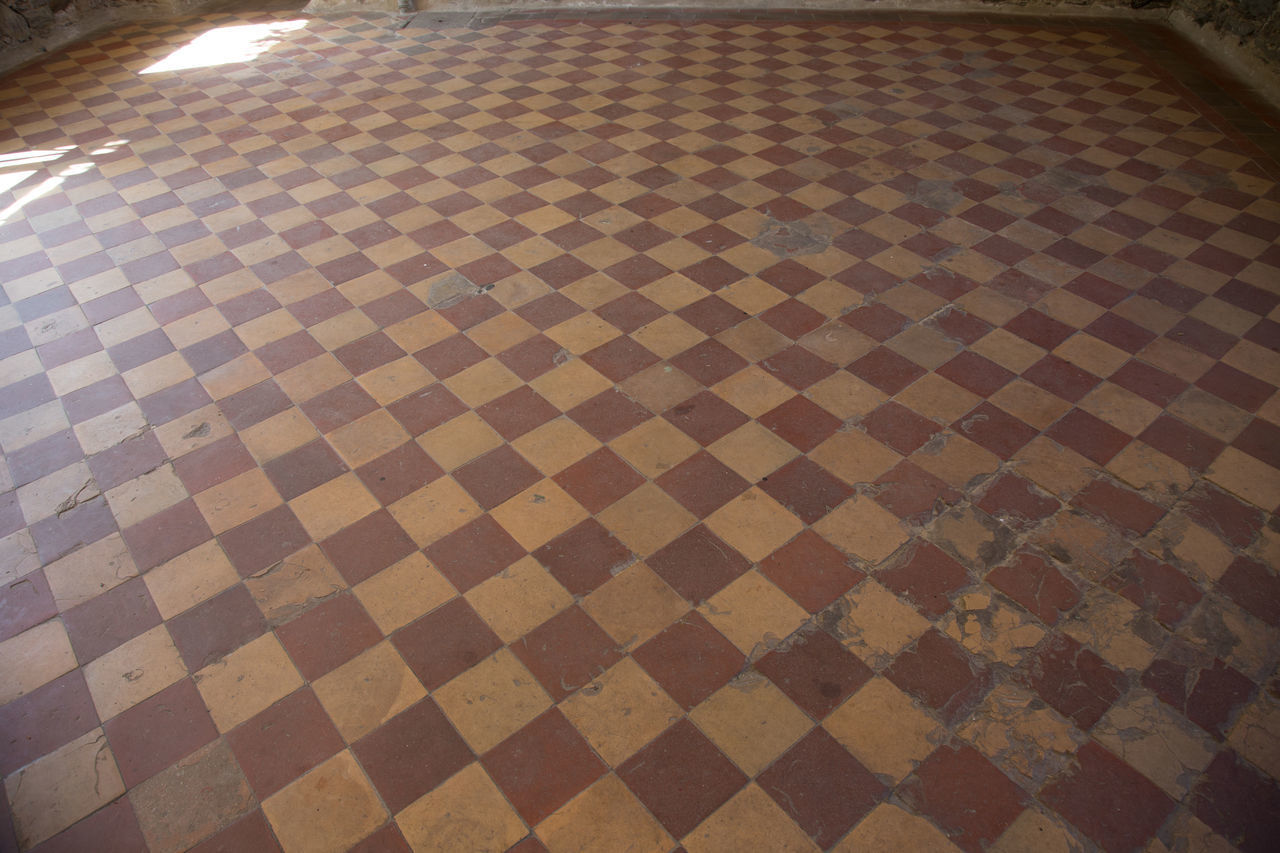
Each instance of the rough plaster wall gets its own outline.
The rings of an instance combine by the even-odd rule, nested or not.
[[[1195,23],[1203,27],[1211,27],[1223,36],[1238,40],[1253,53],[1273,67],[1280,69],[1280,0],[1177,0],[1176,8],[1190,16]]]

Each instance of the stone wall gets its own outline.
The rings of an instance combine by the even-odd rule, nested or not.
[[[1280,71],[1280,0],[1176,0],[1175,9],[1186,15],[1197,25],[1212,29],[1225,38],[1243,45],[1260,59]]]

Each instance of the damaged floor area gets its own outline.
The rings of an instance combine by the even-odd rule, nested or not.
[[[0,102],[0,776],[0,851],[451,851],[1274,851],[1280,843],[1280,526],[1280,208],[1273,132],[1164,31],[1137,24],[916,16],[473,18],[302,17],[278,11],[129,26],[7,77]]]

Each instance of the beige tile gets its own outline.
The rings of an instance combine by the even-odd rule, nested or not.
[[[888,399],[887,395],[849,373],[844,371],[838,371],[831,376],[816,383],[806,390],[804,395],[836,416],[846,420],[863,416],[871,412]]]
[[[789,636],[808,619],[808,613],[797,605],[790,597],[757,571],[750,571],[735,580],[704,603],[697,609],[745,655],[775,647]]]
[[[215,539],[210,540],[153,569],[144,576],[145,583],[162,617],[168,619],[230,587],[241,579]]]
[[[839,431],[811,451],[810,458],[850,484],[855,484],[872,482],[903,459],[898,453],[859,430]]]
[[[285,853],[338,853],[348,849],[382,825],[390,817],[379,796],[350,752],[343,750],[263,802],[263,809]]]
[[[1008,773],[1032,788],[1037,788],[1050,778],[1066,770],[1087,738],[1068,720],[1022,686],[1010,682],[997,686],[985,699],[977,711],[957,729],[957,733]]]
[[[865,496],[855,495],[814,525],[813,529],[837,547],[872,564],[878,563],[889,556],[909,538],[898,518]]]
[[[832,853],[858,853],[875,850],[910,850],[914,853],[959,853],[959,848],[948,840],[946,836],[925,818],[913,815],[890,803],[881,803],[865,818],[838,844],[832,849]],[[1030,850],[1043,848],[1033,847],[1020,849]]]
[[[128,549],[119,534],[112,535],[75,551],[46,566],[44,572],[59,611],[65,611],[98,595],[137,575],[137,568]]]
[[[635,554],[644,557],[656,551],[673,540],[696,522],[696,518],[652,482],[647,482],[597,515],[600,521]]]
[[[795,394],[792,389],[758,366],[752,365],[736,373],[713,386],[712,391],[746,414],[754,418],[764,414],[791,398]]]
[[[412,357],[406,356],[381,366],[359,376],[356,381],[370,394],[379,405],[383,406],[423,389],[434,382],[434,377],[422,364]]]
[[[137,403],[130,403],[118,407],[108,412],[77,424],[74,429],[77,440],[86,456],[91,455],[119,444],[141,434],[147,428],[147,421]],[[15,448],[19,445],[3,442],[6,449]]]
[[[573,603],[573,597],[533,556],[526,556],[498,574],[468,591],[465,596],[468,602],[496,634],[506,643],[513,642]]]
[[[524,549],[532,551],[589,517],[588,512],[552,480],[543,480],[511,498],[492,510],[490,514]]]
[[[380,504],[370,493],[354,472],[348,472],[291,500],[288,504],[308,534],[315,540],[322,540],[340,531],[352,523],[381,508]]]
[[[1240,754],[1273,778],[1280,777],[1280,708],[1272,698],[1264,695],[1245,708],[1228,735],[1228,743]]]
[[[302,684],[303,680],[274,634],[265,634],[196,673],[195,682],[215,723],[222,732],[228,731],[290,693]]]
[[[477,407],[523,385],[522,381],[499,361],[493,358],[489,358],[450,377],[443,382],[457,397],[469,406]]]
[[[424,547],[481,515],[482,511],[468,493],[451,478],[443,477],[391,504],[388,508],[394,518],[418,546]]]
[[[842,600],[847,609],[836,627],[836,633],[846,646],[868,662],[886,662],[928,630],[931,624],[913,608],[905,603],[874,579],[867,579],[844,596]]]
[[[806,734],[812,726],[812,720],[770,681],[758,674],[752,673],[735,679],[710,696],[690,713],[690,717],[715,744],[749,776],[754,777]]]
[[[347,583],[337,572],[318,546],[310,545],[300,551],[269,567],[245,579],[245,585],[270,625],[278,625],[293,618],[347,587]]]
[[[255,460],[261,464],[276,458],[317,438],[319,433],[307,417],[298,408],[290,408],[238,433],[242,441]]]
[[[724,464],[753,484],[799,455],[799,451],[792,445],[755,421],[749,421],[707,447],[708,451]]]
[[[1018,667],[1047,634],[1040,623],[1021,608],[1009,604],[986,587],[980,587],[956,596],[954,608],[938,624],[942,631],[962,645],[971,653],[992,662]]]
[[[166,464],[113,488],[106,493],[105,497],[119,526],[123,528],[129,527],[157,513],[186,499],[188,495],[186,488],[175,474],[172,465]]]
[[[1263,470],[1256,459],[1232,447],[1227,447],[1206,473],[1207,478],[1225,489],[1258,506],[1280,506],[1280,478],[1274,469]]]
[[[674,841],[622,781],[612,774],[608,774],[542,821],[537,828],[538,835],[550,853],[590,853],[608,850],[625,850],[629,853],[665,853],[674,846]]]
[[[582,608],[623,648],[633,648],[651,638],[687,612],[688,606],[685,600],[643,562],[634,562],[582,600]]]
[[[661,418],[652,418],[612,441],[610,447],[646,477],[655,478],[686,459],[700,449],[698,443],[669,422]]]
[[[477,754],[487,751],[521,728],[551,706],[551,701],[537,681],[509,650],[504,648],[461,674],[435,691],[434,698],[462,736]]]
[[[786,815],[773,799],[754,783],[750,783],[682,839],[687,853],[718,853],[722,851],[767,850],[777,853],[806,853],[820,850],[798,825]]]
[[[100,719],[106,721],[167,687],[186,675],[187,671],[165,626],[159,625],[128,641],[84,666],[83,673]]]
[[[68,507],[77,502],[88,501],[100,493],[87,465],[83,462],[77,462],[18,488],[16,493],[25,521],[29,524],[54,516],[64,507]]]
[[[1091,469],[1095,467],[1091,461],[1045,437],[1041,436],[1034,439],[1014,456],[1019,473],[1050,493],[1060,496],[1072,495],[1092,480]]]
[[[313,682],[314,692],[347,742],[354,742],[379,726],[426,695],[426,691],[389,641],[384,641]]]
[[[5,778],[5,787],[19,848],[25,850],[54,835],[124,793],[125,788],[102,728],[95,728]]]
[[[1091,731],[1096,740],[1156,784],[1176,801],[1184,798],[1216,754],[1218,747],[1206,733],[1169,708],[1152,694],[1141,690],[1132,692],[1113,706]]]
[[[876,676],[828,717],[823,724],[827,731],[873,773],[884,774],[895,780],[903,779],[946,738],[947,732],[940,724],[917,707],[910,698],[885,678]]]
[[[419,551],[381,571],[354,587],[353,591],[381,631],[386,635],[453,598],[457,593],[453,586]]]
[[[589,313],[584,313],[564,321],[546,330],[544,334],[574,355],[581,355],[619,336],[619,330],[596,315]]]
[[[528,385],[562,411],[567,411],[613,386],[613,383],[580,359],[570,358],[569,360],[533,380]]]
[[[502,437],[473,412],[466,412],[416,438],[420,446],[437,462],[447,470],[451,470],[503,444]]]
[[[1002,463],[999,457],[959,434],[946,434],[941,443],[929,442],[910,457],[912,462],[957,489],[966,490],[976,478],[991,474],[998,470]]]
[[[993,853],[1017,853],[1028,850],[1035,850],[1039,853],[1071,853],[1079,848],[1074,836],[1062,823],[1045,815],[1031,807],[1022,812],[989,849]],[[1159,848],[1148,848],[1154,850]]]
[[[280,505],[283,501],[274,486],[260,467],[252,469],[195,495],[196,504],[215,535],[219,535]]]
[[[411,437],[386,409],[379,409],[328,434],[327,439],[346,464],[353,469],[372,461],[410,441]]]
[[[519,437],[510,444],[545,476],[551,477],[598,449],[600,442],[567,417],[559,417]]]
[[[524,824],[479,763],[473,763],[407,807],[396,816],[397,823],[415,853],[452,853],[463,850],[479,853],[502,853],[525,836],[527,831]]]
[[[632,658],[626,657],[595,679],[590,686],[576,692],[562,703],[561,710],[606,762],[615,767],[619,765],[677,720],[682,714],[681,708],[666,693]]]
[[[799,519],[775,500],[757,487],[753,487],[719,509],[706,519],[707,527],[753,562],[761,560],[799,533],[804,526]]]

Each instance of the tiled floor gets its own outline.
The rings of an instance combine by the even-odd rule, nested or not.
[[[1274,851],[1280,843],[1280,525],[1280,200],[1264,117],[1235,130],[1228,96],[1211,109],[1172,75],[1213,94],[1182,48],[1148,27],[975,19],[457,21],[305,20],[286,12],[129,27],[7,78],[0,107],[0,448],[0,766],[13,833],[0,850],[203,851],[672,851]],[[215,49],[150,68],[207,30]]]

